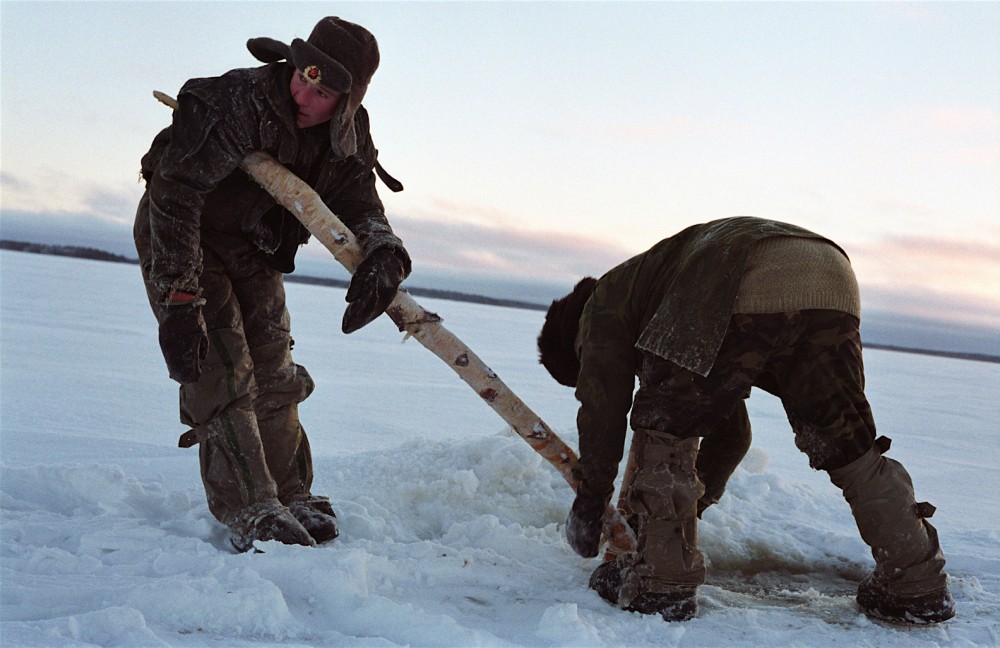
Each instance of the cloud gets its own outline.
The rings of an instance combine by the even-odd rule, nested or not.
[[[618,243],[598,236],[528,228],[523,225],[511,223],[509,219],[499,219],[493,223],[393,214],[389,218],[394,230],[400,235],[412,256],[426,266],[441,270],[477,272],[489,275],[536,279],[552,282],[572,282],[587,274],[599,275],[635,254]]]
[[[490,283],[512,285],[524,293],[526,286],[546,284],[544,297],[572,286],[582,275],[598,276],[642,250],[625,245],[606,230],[590,229],[568,232],[536,227],[496,208],[432,199],[428,204],[389,214],[390,223],[405,243],[415,262],[415,277],[449,277],[470,287],[459,288],[473,293]],[[865,307],[1000,328],[1000,224],[982,223],[978,239],[900,235],[852,244],[841,240],[849,253],[863,288]],[[5,171],[0,177],[3,194],[3,237],[95,247],[122,254],[132,254],[131,223],[141,187],[110,189],[68,178],[46,178],[33,182]],[[326,259],[324,250],[309,251],[305,256]]]
[[[97,217],[90,213],[80,212],[33,212],[17,210],[8,210],[5,205],[0,214],[0,238],[17,241],[57,245],[67,245],[89,247],[134,258],[136,253],[133,241],[131,223]]]
[[[937,319],[1000,329],[1000,226],[986,225],[980,240],[900,235],[885,237],[873,242],[847,246],[860,281],[866,310],[891,311],[916,317]],[[585,275],[598,276],[638,252],[603,237],[532,229],[521,225],[503,227],[488,223],[396,215],[389,218],[419,264],[441,271],[454,271],[524,280],[570,284]]]
[[[86,210],[100,217],[110,221],[131,224],[134,220],[139,197],[133,192],[114,191],[102,188],[90,187],[81,198]]]
[[[847,246],[867,304],[920,316],[938,318],[1000,328],[1000,226],[992,225],[983,227],[983,236],[977,240],[902,235],[886,237],[873,242]]]
[[[18,177],[6,172],[0,172],[0,189],[5,193],[15,191],[22,191],[26,189],[26,183]]]
[[[6,172],[0,175],[3,193],[3,210],[41,214],[75,214],[82,218],[89,218],[121,224],[131,223],[134,217],[136,206],[144,188],[137,180],[135,185],[117,183],[112,186],[97,183],[50,169],[43,169],[38,176],[30,179]]]
[[[930,290],[916,286],[896,286],[872,284],[862,285],[863,307],[905,314],[917,317],[934,319],[988,327],[1000,330],[1000,302],[982,301],[961,293]]]

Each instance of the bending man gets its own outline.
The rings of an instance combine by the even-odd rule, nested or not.
[[[750,432],[744,400],[755,385],[781,398],[797,443],[814,469],[826,471],[849,503],[863,540],[871,547],[876,569],[859,586],[857,600],[865,614],[884,618],[925,623],[942,621],[955,615],[936,532],[926,521],[934,507],[915,503],[911,479],[899,462],[883,457],[889,439],[875,437],[875,425],[865,393],[859,325],[860,299],[856,280],[845,253],[831,241],[796,226],[747,216],[691,226],[595,279],[585,277],[571,294],[551,304],[538,342],[541,362],[561,384],[577,388],[580,459],[574,470],[580,484],[565,530],[572,549],[586,558],[597,555],[604,510],[612,496],[630,409],[636,472],[622,488],[626,517],[638,537],[638,551],[601,564],[590,578],[590,586],[611,603],[628,610],[660,614],[668,621],[691,619],[697,612],[696,588],[706,580],[703,558],[697,547],[697,517],[724,492],[725,484],[749,446]],[[633,401],[634,376],[641,380]]]

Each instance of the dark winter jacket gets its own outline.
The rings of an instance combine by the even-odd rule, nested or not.
[[[329,125],[323,124],[302,131],[296,127],[294,103],[288,87],[294,68],[286,63],[274,63],[259,68],[235,69],[219,77],[192,79],[181,88],[172,125],[159,133],[142,161],[142,173],[147,182],[152,255],[151,279],[164,294],[174,289],[197,293],[202,260],[201,245],[220,244],[234,234],[250,241],[264,253],[269,264],[283,272],[292,272],[297,248],[310,236],[303,226],[238,166],[248,153],[255,150],[266,151],[311,186],[357,238],[365,253],[384,246],[394,247],[405,260],[406,273],[410,268],[409,258],[399,239],[392,233],[376,190],[374,169],[377,153],[370,136],[367,112],[361,106],[353,117],[358,144],[354,154],[338,158],[331,153]]]
[[[583,493],[589,492],[596,498],[610,498],[618,465],[622,457],[628,413],[631,407],[635,379],[644,350],[701,375],[709,373],[728,326],[751,248],[759,240],[783,235],[827,240],[798,226],[750,217],[735,217],[692,226],[619,265],[600,278],[582,314],[577,342],[581,366],[575,394],[581,405],[578,414],[580,461],[574,469]]]

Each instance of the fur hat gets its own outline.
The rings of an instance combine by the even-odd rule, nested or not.
[[[341,93],[343,97],[330,123],[332,145],[337,156],[350,156],[357,150],[357,135],[354,131],[353,120],[380,60],[377,42],[374,36],[365,28],[337,17],[331,16],[320,19],[307,40],[295,38],[290,46],[272,38],[260,37],[248,40],[247,47],[251,54],[261,62],[270,63],[287,60],[306,76],[309,80]]]
[[[585,277],[576,285],[571,293],[558,300],[553,301],[546,314],[545,321],[538,339],[539,361],[558,383],[569,387],[576,387],[580,368],[580,361],[577,353],[576,342],[581,318],[585,305],[594,291],[598,280],[592,277]]]

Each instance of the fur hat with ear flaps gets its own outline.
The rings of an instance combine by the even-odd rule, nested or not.
[[[344,95],[330,123],[332,148],[338,157],[353,155],[357,149],[357,136],[353,124],[353,120],[380,60],[376,38],[365,28],[337,17],[324,17],[318,22],[307,40],[294,39],[290,45],[266,37],[252,38],[247,43],[247,48],[255,58],[265,63],[287,60],[303,73],[310,82],[320,84]]]
[[[568,387],[576,387],[580,368],[580,361],[577,353],[576,342],[581,318],[585,305],[594,291],[598,280],[592,277],[585,277],[576,285],[571,293],[553,302],[548,309],[543,327],[538,338],[539,360],[557,382]]]

